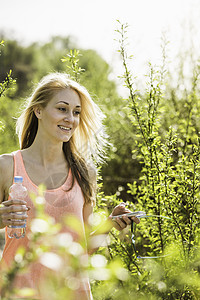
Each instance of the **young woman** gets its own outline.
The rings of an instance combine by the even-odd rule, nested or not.
[[[0,201],[1,205],[0,210],[0,228],[6,227],[5,234],[6,241],[3,253],[2,262],[9,267],[19,246],[28,247],[29,241],[30,222],[34,219],[35,211],[34,205],[29,196],[24,201],[16,199],[9,199],[9,188],[12,184],[14,176],[18,175],[23,176],[23,183],[29,192],[37,194],[39,185],[43,183],[46,187],[45,198],[45,210],[47,214],[54,218],[56,222],[61,222],[62,218],[71,213],[79,219],[81,226],[79,235],[85,235],[84,229],[92,212],[95,201],[96,177],[95,165],[91,163],[93,158],[98,161],[105,143],[104,130],[102,123],[103,116],[99,108],[92,100],[86,89],[76,82],[69,79],[68,75],[61,73],[53,73],[42,79],[27,102],[23,112],[17,122],[17,131],[20,142],[20,150],[10,154],[0,156]],[[16,287],[29,287],[37,290],[42,274],[40,265],[33,264],[28,273],[16,278],[15,283]],[[27,218],[27,224],[26,237],[19,239],[9,239],[7,233],[7,225],[22,225]],[[92,299],[89,283],[80,287],[74,299]],[[126,215],[122,218],[118,218],[113,221],[113,225],[120,231],[132,222]],[[115,207],[111,215],[125,214],[129,212],[123,203]],[[139,223],[138,218],[132,217],[133,222]],[[18,211],[26,213],[22,216],[17,215]]]

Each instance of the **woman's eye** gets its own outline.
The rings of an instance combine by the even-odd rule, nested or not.
[[[66,108],[62,107],[59,107],[58,110],[62,111],[66,111]]]
[[[67,110],[67,108],[63,107],[58,107],[58,110],[62,112],[66,112]],[[74,115],[80,115],[80,111],[74,111]]]
[[[74,111],[75,115],[80,115],[80,111],[75,111],[75,113]]]

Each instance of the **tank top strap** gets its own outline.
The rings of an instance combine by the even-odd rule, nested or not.
[[[24,178],[28,177],[27,176],[25,169],[24,164],[22,157],[21,152],[22,151],[18,150],[13,152],[12,153],[14,161],[14,176],[22,176]]]

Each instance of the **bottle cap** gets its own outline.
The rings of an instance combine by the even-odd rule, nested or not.
[[[15,176],[14,178],[14,182],[17,183],[22,183],[23,181],[23,177],[21,176]]]

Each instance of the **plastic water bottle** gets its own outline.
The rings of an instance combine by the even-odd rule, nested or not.
[[[13,185],[11,186],[9,190],[9,194],[11,199],[25,200],[27,193],[27,188],[22,185],[23,179],[23,177],[21,176],[15,176]],[[17,226],[9,225],[7,228],[7,233],[10,239],[11,238],[15,238],[17,239],[22,238],[25,236],[26,230],[26,222],[22,225],[15,225]],[[21,215],[25,213],[23,212],[17,212],[17,214]]]

